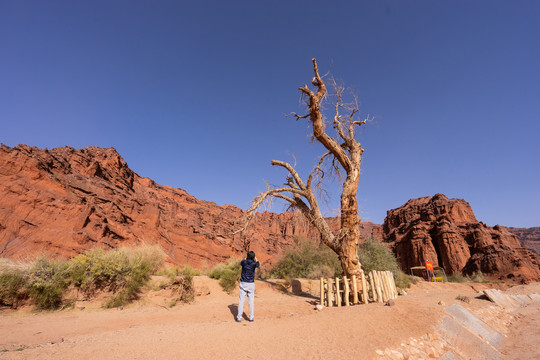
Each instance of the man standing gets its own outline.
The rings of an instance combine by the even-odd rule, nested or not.
[[[242,270],[241,275],[239,289],[239,300],[238,313],[236,319],[237,322],[241,322],[243,313],[243,309],[244,301],[247,294],[249,308],[249,321],[252,322],[254,321],[254,299],[255,285],[254,281],[255,277],[255,269],[260,266],[253,251],[248,251],[247,258],[241,261]]]

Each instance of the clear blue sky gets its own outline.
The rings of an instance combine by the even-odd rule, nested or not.
[[[10,147],[21,143],[46,148],[68,145],[77,148],[89,146],[115,147],[136,172],[161,184],[182,188],[200,199],[247,208],[251,199],[265,188],[265,183],[282,184],[285,173],[269,164],[272,159],[296,161],[299,170],[305,177],[323,151],[321,145],[309,142],[307,123],[283,116],[293,111],[302,112],[297,88],[312,79],[311,57],[317,58],[322,73],[329,72],[356,90],[362,102],[361,112],[376,118],[358,134],[365,151],[358,197],[363,219],[382,224],[387,210],[403,205],[408,199],[440,193],[467,200],[481,222],[521,227],[540,226],[540,1],[120,1],[49,1],[0,0],[0,141]],[[339,206],[339,190],[330,185],[333,194],[328,210]]]

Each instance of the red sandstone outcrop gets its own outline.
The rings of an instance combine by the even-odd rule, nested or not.
[[[232,235],[233,230],[238,229],[236,222],[244,216],[244,211],[232,205],[219,206],[212,202],[199,200],[180,189],[156,184],[150,179],[141,177],[131,170],[116,150],[91,147],[79,150],[68,147],[45,150],[22,145],[12,148],[2,145],[0,151],[0,257],[21,258],[32,257],[44,252],[60,257],[70,257],[97,245],[107,247],[131,246],[139,243],[160,244],[169,256],[172,262],[199,266],[205,263],[209,265],[243,255],[244,246],[248,240],[261,261],[273,261],[293,240],[294,236],[318,238],[317,234],[300,214],[294,213],[277,214],[266,212],[257,214],[248,230],[241,235]],[[368,235],[376,224],[362,223],[362,232]]]
[[[403,270],[409,271],[411,267],[422,265],[427,260],[443,267],[449,275],[460,272],[467,274],[477,271],[481,271],[490,278],[511,279],[522,282],[535,281],[540,280],[540,265],[533,253],[523,247],[516,237],[503,226],[490,227],[477,220],[469,204],[461,199],[449,199],[440,193],[435,196],[409,200],[406,204],[396,209],[388,211],[383,227],[383,240],[389,243],[397,257]]]
[[[540,227],[520,228],[508,227],[508,230],[512,233],[517,236],[520,241],[525,247],[531,251],[536,254],[537,258],[540,258]]]

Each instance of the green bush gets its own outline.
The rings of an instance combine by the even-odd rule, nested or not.
[[[16,306],[19,301],[27,297],[33,301],[37,309],[57,309],[63,304],[63,296],[68,286],[72,285],[90,294],[94,291],[100,289],[112,292],[113,296],[107,300],[104,307],[113,307],[122,305],[134,298],[139,290],[149,279],[163,263],[165,255],[159,246],[142,246],[132,249],[121,248],[105,252],[101,249],[93,249],[77,256],[68,261],[58,261],[43,257],[36,260],[26,268],[4,262],[0,263],[0,303],[4,305]]]
[[[384,244],[380,243],[372,237],[368,237],[365,242],[359,245],[359,259],[365,273],[367,274],[373,270],[382,271],[391,271],[394,275],[396,286],[400,288],[406,288],[410,287],[410,277],[401,270],[395,257],[392,252],[387,249]]]
[[[14,268],[9,268],[4,270],[0,274],[0,305],[9,306],[16,308],[20,301],[24,300],[28,295],[27,289],[28,283],[28,275],[26,271]]]
[[[202,271],[195,269],[189,265],[185,265],[180,273],[186,276],[192,276],[190,277],[196,276],[200,276]]]
[[[231,260],[226,263],[220,263],[213,267],[210,271],[208,275],[211,278],[219,280],[219,283],[225,291],[230,292],[234,289],[238,282],[240,278],[241,272],[241,266],[239,260]]]
[[[300,278],[317,279],[321,277],[333,277],[341,272],[341,266],[337,256],[334,252],[325,245],[318,245],[312,240],[297,237],[292,248],[286,251],[283,256],[274,266],[269,273],[271,277],[286,279]]]
[[[57,261],[43,257],[41,257],[33,263],[29,271],[30,272],[28,286],[29,296],[33,301],[37,309],[57,309],[62,303],[62,298],[65,291],[69,284],[69,275],[67,271],[67,263],[64,261]]]
[[[164,252],[157,246],[143,246],[133,249],[121,248],[105,252],[99,248],[93,249],[72,259],[69,264],[71,279],[74,285],[91,294],[94,290],[105,290],[115,293],[105,303],[105,308],[116,307],[123,305],[132,299],[140,289],[158,269],[163,263],[165,256]]]
[[[165,256],[164,252],[157,246],[144,246],[132,249],[122,248],[106,251],[96,248],[79,255],[70,260],[69,264],[71,279],[74,285],[90,293],[95,290],[102,289],[106,289],[113,292],[117,291],[126,290],[129,296],[147,281],[152,274],[156,272],[163,263]]]

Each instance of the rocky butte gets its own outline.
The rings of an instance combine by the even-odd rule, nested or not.
[[[212,202],[199,200],[181,189],[160,185],[133,172],[114,148],[90,147],[78,150],[70,147],[56,148],[50,150],[22,145],[13,148],[1,145],[0,153],[0,256],[19,259],[35,257],[44,252],[54,256],[68,258],[95,246],[113,248],[144,243],[161,245],[173,263],[197,266],[225,261],[232,257],[241,257],[248,241],[262,262],[273,262],[293,241],[295,236],[318,237],[302,215],[293,213],[278,214],[267,212],[257,214],[249,229],[240,235],[231,235],[239,226],[236,222],[244,216],[244,211],[233,205],[219,206]],[[369,234],[376,225],[371,223],[361,223],[362,231]]]
[[[510,279],[520,282],[540,281],[540,265],[535,255],[523,247],[515,235],[502,226],[490,227],[477,220],[470,205],[462,199],[448,199],[444,194],[437,194],[432,197],[424,197],[410,200],[404,205],[396,209],[388,211],[383,227],[383,239],[394,251],[403,270],[408,272],[411,267],[422,265],[427,259],[437,265],[442,266],[448,274],[459,273],[470,274],[479,270],[493,279]]]

